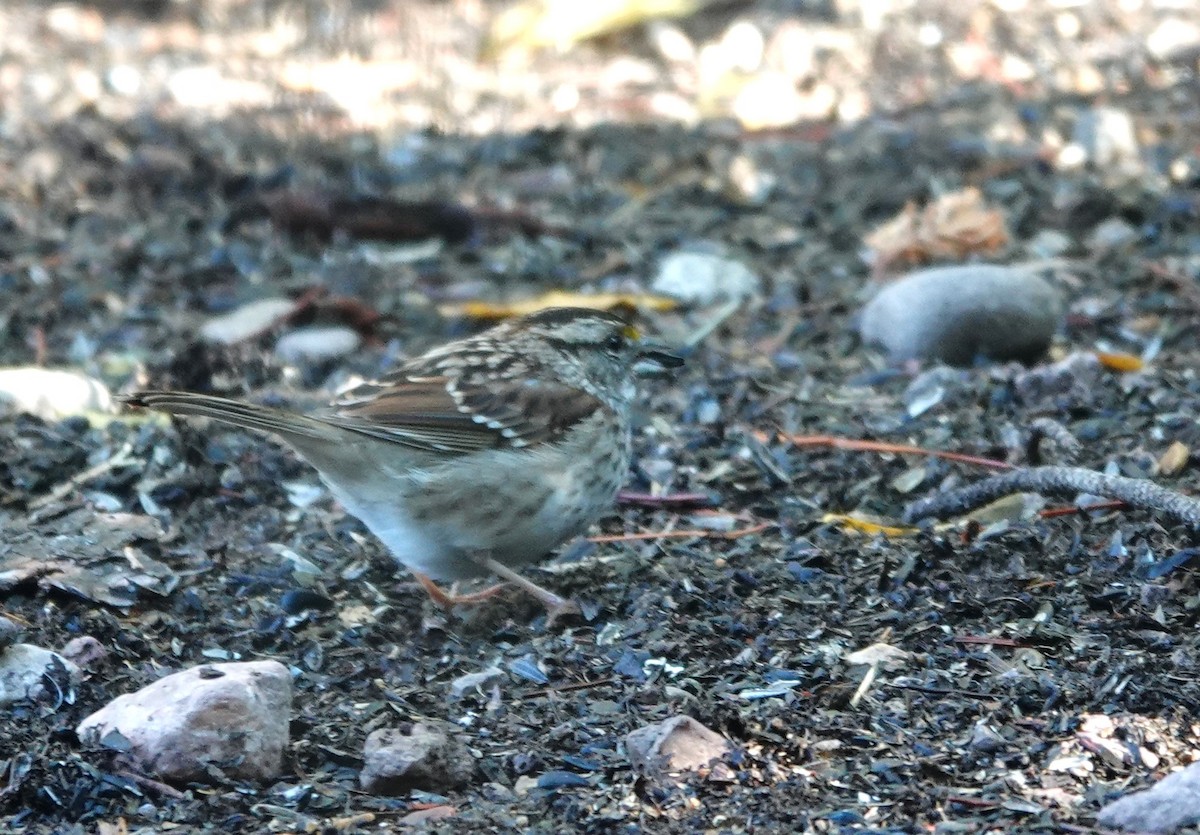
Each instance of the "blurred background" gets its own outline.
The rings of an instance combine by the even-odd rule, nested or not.
[[[432,0],[329,2],[294,0],[227,0],[53,3],[12,1],[0,7],[0,98],[6,132],[30,118],[62,117],[91,106],[112,117],[152,112],[218,118],[236,113],[289,129],[380,132],[394,137],[425,128],[476,134],[603,122],[725,120],[745,131],[777,130],[804,123],[842,124],[989,95],[1049,103],[1102,97],[1114,102],[1156,91],[1176,91],[1159,102],[1160,117],[1171,111],[1179,129],[1197,126],[1196,66],[1200,48],[1200,11],[1188,0],[995,0],[986,3],[937,0]],[[1013,138],[1013,126],[997,125],[998,138]]]

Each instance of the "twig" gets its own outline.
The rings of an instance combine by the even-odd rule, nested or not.
[[[61,499],[82,484],[92,480],[112,470],[130,463],[134,463],[134,459],[130,457],[133,448],[131,443],[127,443],[107,459],[92,466],[56,486],[47,493],[30,500],[28,504],[28,510],[37,510]]]
[[[1200,308],[1200,292],[1193,277],[1182,274],[1154,261],[1145,261],[1144,265],[1147,271],[1153,276],[1169,283],[1179,296],[1186,298],[1193,308]]]
[[[857,709],[859,703],[870,689],[877,676],[878,668],[878,664],[876,663],[870,665],[859,684],[849,703],[851,707]]]
[[[887,682],[883,686],[941,696],[956,696],[984,700],[996,699],[996,694],[987,692],[977,692],[953,688],[936,687],[905,683]]]
[[[1013,639],[995,636],[977,635],[957,635],[952,639],[954,643],[988,645],[1015,648],[1027,648],[1031,646],[1030,644],[1019,642]]]
[[[777,439],[801,447],[815,446],[857,451],[868,451],[904,454],[923,455],[1000,470],[1014,469],[1014,465],[1003,461],[965,454],[946,451],[928,449],[916,446],[868,440],[841,438],[836,436],[818,435],[790,435],[778,432]],[[765,444],[772,438],[766,432],[756,431],[754,437]]]
[[[695,348],[743,306],[743,299],[735,298],[728,301],[707,321],[694,331],[686,340],[684,344],[687,348]]]
[[[129,770],[119,769],[114,772],[119,776],[129,780],[144,788],[170,798],[178,800],[186,798],[186,794],[169,785]]]
[[[1000,802],[960,795],[951,795],[946,798],[946,802],[977,808],[990,809],[1001,806]]]
[[[1195,528],[1200,527],[1200,501],[1143,479],[1109,475],[1085,468],[1049,466],[1020,469],[988,478],[969,486],[914,502],[907,508],[904,519],[911,522],[931,517],[940,518],[963,514],[1005,495],[1020,492],[1067,495],[1086,493],[1118,499],[1132,506],[1156,511]]]
[[[609,684],[616,680],[610,676],[590,681],[584,681],[567,684],[555,687],[551,687],[525,694],[521,694],[518,698],[536,698],[566,692],[576,691]]]
[[[1042,510],[1037,514],[1041,518],[1046,519],[1072,515],[1077,515],[1108,510],[1123,509],[1129,506],[1125,501],[1115,500],[1080,506],[1052,508]]]
[[[627,534],[601,535],[588,537],[588,541],[595,543],[605,543],[654,540],[672,538],[720,538],[733,540],[774,527],[774,523],[761,523],[746,528],[730,531],[717,531],[696,529],[665,531],[650,531]]]
[[[703,493],[676,493],[661,495],[657,495],[632,491],[620,491],[617,496],[617,502],[621,504],[652,507],[711,506],[714,502],[710,495]]]

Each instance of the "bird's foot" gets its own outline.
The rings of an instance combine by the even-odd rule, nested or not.
[[[480,566],[508,581],[508,584],[517,586],[536,599],[544,606],[547,612],[547,628],[551,628],[559,617],[581,614],[581,608],[574,601],[556,594],[526,578],[511,568],[496,560],[485,555],[478,555],[473,558]]]
[[[428,576],[417,572],[413,572],[415,578],[425,590],[433,602],[449,615],[455,606],[476,604],[489,599],[509,588],[509,583],[502,583],[471,593],[461,594],[456,591],[456,585],[447,591],[438,585]]]

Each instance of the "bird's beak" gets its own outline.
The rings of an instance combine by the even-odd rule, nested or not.
[[[637,359],[634,366],[635,372],[642,375],[659,374],[671,369],[680,367],[684,362],[684,358],[669,350],[665,344],[649,339],[642,339],[638,346]]]

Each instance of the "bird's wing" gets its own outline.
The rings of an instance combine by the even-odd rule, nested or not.
[[[377,381],[365,383],[343,394],[322,419],[335,426],[422,450],[453,455],[491,448],[528,448],[557,439],[571,427],[604,407],[603,402],[589,393],[564,384],[521,374],[497,374],[495,369],[470,372],[456,363],[411,363]]]

